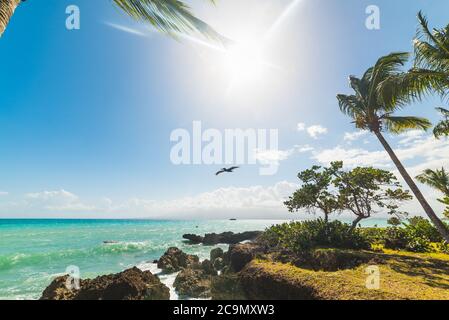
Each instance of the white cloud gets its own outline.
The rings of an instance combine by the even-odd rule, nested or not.
[[[436,161],[436,163],[447,166],[449,165],[449,140],[438,140],[429,135],[425,137],[413,132],[408,136],[401,136],[403,139],[398,142],[399,147],[392,147],[399,159],[404,162],[412,160],[417,161],[421,160],[423,168],[430,162]],[[326,149],[314,152],[312,158],[323,164],[327,164],[332,161],[338,160],[342,160],[347,167],[362,166],[389,167],[394,168],[393,164],[387,153],[382,149],[374,151],[370,151],[360,148],[345,148],[340,146],[330,149]]]
[[[343,161],[346,167],[367,166],[386,167],[390,167],[391,165],[387,153],[384,151],[376,151],[374,152],[359,148],[346,149],[338,145],[337,147],[314,152],[312,158],[322,164],[328,164],[333,161]]]
[[[328,133],[328,129],[320,125],[313,125],[309,127],[308,126],[307,131],[311,138],[318,139],[319,135],[323,135]]]
[[[297,131],[304,131],[306,127],[305,124],[306,123],[298,123],[297,126]]]
[[[425,135],[425,132],[421,130],[412,130],[401,134],[398,136],[402,139],[399,142],[399,144],[405,145],[409,145],[423,139]]]
[[[353,132],[346,132],[344,135],[344,140],[347,141],[355,141],[359,139],[359,138],[364,136],[368,134],[370,132],[366,131],[357,131]]]
[[[41,208],[46,210],[57,211],[85,211],[94,210],[94,207],[86,205],[80,202],[80,200],[78,196],[62,189],[57,191],[46,191],[34,193],[29,193],[25,195],[25,200],[26,206],[36,208]]]
[[[10,193],[4,191],[0,191],[0,196],[6,196]]]
[[[278,164],[280,161],[285,160],[293,154],[294,150],[295,149],[281,150],[260,150],[256,149],[255,152],[255,159],[265,164],[268,163],[273,163]]]

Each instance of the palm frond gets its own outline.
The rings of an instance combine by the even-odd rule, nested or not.
[[[449,196],[449,173],[442,167],[440,171],[439,169],[435,170],[427,169],[421,174],[416,177],[418,181],[431,187],[435,188],[443,193],[447,196]]]
[[[218,33],[206,23],[193,15],[189,7],[183,2],[176,0],[112,0],[118,7],[134,19],[140,21],[148,22],[159,30],[174,36],[178,33],[188,33],[197,32],[211,39],[225,42],[225,38]]]
[[[397,134],[410,130],[420,129],[425,131],[432,127],[431,123],[428,119],[419,117],[407,116],[396,116],[398,117],[392,116],[387,115],[382,118],[383,119],[383,123],[386,129],[392,133]]]
[[[444,136],[449,136],[449,110],[442,108],[435,108],[443,115],[444,119],[441,121],[434,127],[433,132],[434,136],[438,139]]]

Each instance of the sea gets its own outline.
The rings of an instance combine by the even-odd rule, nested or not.
[[[212,246],[192,245],[183,241],[182,234],[193,233],[202,235],[206,233],[230,231],[236,232],[262,230],[272,225],[286,221],[266,220],[191,220],[187,221],[161,220],[101,220],[89,219],[81,220],[59,219],[0,219],[0,300],[39,299],[43,290],[48,286],[55,277],[76,270],[82,278],[91,278],[105,274],[116,273],[135,266],[143,270],[149,270],[158,275],[163,283],[170,288],[171,299],[179,299],[173,287],[176,274],[166,275],[161,272],[153,261],[158,258],[170,247],[175,246],[188,253],[198,255],[201,260],[209,257]],[[382,219],[370,219],[365,222],[364,226],[385,225],[386,221]],[[216,245],[227,251],[228,246],[224,244]]]

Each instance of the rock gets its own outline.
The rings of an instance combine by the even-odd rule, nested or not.
[[[196,244],[202,243],[203,239],[204,238],[198,235],[192,234],[185,234],[184,233],[183,238],[189,240],[191,243]]]
[[[50,284],[50,285],[45,288],[40,299],[41,300],[71,300],[75,297],[78,290],[71,290],[66,287],[66,283],[69,276],[65,275],[55,278]],[[80,285],[84,282],[80,279]]]
[[[223,258],[219,258],[221,257],[214,259],[213,265],[214,269],[218,271],[218,270],[222,270],[224,268],[225,264]]]
[[[224,253],[222,249],[220,248],[215,248],[210,251],[210,261],[214,262],[216,258],[222,258]]]
[[[203,270],[206,274],[211,275],[217,275],[217,272],[214,267],[211,261],[207,259],[205,259],[201,264],[201,270]]]
[[[194,268],[199,266],[199,260],[198,256],[194,255],[187,254],[175,247],[170,247],[158,261],[157,266],[165,272],[170,273],[178,271],[184,268],[190,268],[188,267]]]
[[[149,271],[142,271],[135,267],[119,273],[100,276],[94,279],[90,279],[80,280],[80,290],[71,290],[67,289],[65,283],[68,276],[58,277],[45,289],[40,300],[169,300],[169,288],[160,282],[159,278],[155,276]]]
[[[199,298],[206,298],[210,297],[211,276],[207,274],[201,269],[192,269],[188,268],[181,271],[177,276],[174,282],[174,286],[179,295],[186,297]]]
[[[313,285],[308,283],[295,282],[294,279],[287,279],[284,275],[273,272],[257,265],[252,262],[245,267],[239,274],[239,278],[242,289],[247,299],[252,300],[315,300],[317,299]]]
[[[219,276],[212,278],[211,285],[211,294],[212,300],[246,300],[246,297],[240,283],[239,275],[235,273],[231,273],[227,274],[222,274]]]
[[[194,243],[202,243],[205,245],[215,245],[220,243],[227,244],[235,244],[243,241],[250,240],[254,240],[263,233],[260,231],[248,231],[246,232],[238,233],[228,232],[218,233],[220,234],[214,233],[209,233],[202,237],[198,235],[190,234],[184,234],[183,238],[188,240]]]
[[[258,254],[264,253],[264,248],[256,244],[250,243],[245,244],[241,244],[231,245],[228,252],[229,260],[229,265],[233,272],[238,272],[244,268],[247,263],[248,263]]]

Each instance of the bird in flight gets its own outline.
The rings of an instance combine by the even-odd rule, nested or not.
[[[222,173],[232,173],[233,171],[234,170],[240,167],[236,166],[233,166],[235,167],[225,168],[223,168],[217,172],[216,173],[215,175],[218,175]]]

